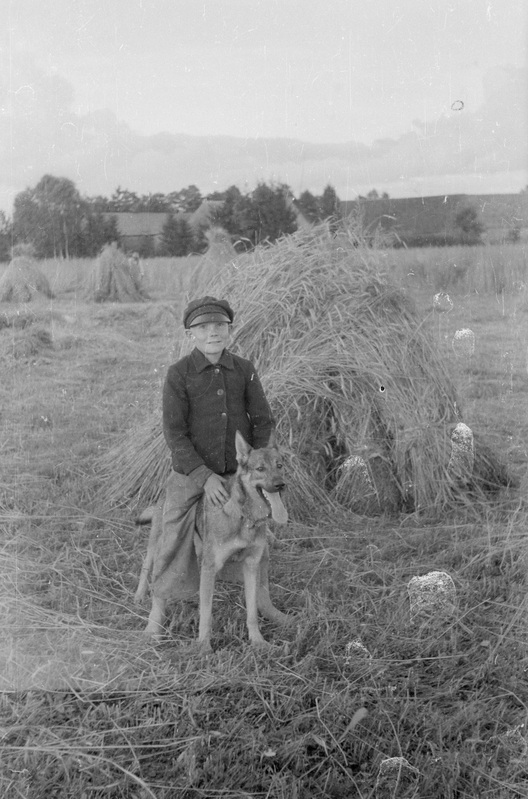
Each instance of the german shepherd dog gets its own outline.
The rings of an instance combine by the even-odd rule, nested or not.
[[[252,646],[263,647],[268,646],[259,629],[257,611],[267,618],[279,624],[288,624],[292,619],[275,608],[270,599],[268,574],[269,552],[267,537],[268,520],[270,516],[279,525],[286,524],[288,516],[279,494],[285,486],[282,464],[273,432],[267,447],[258,449],[251,448],[237,430],[236,436],[237,472],[227,480],[229,499],[221,509],[216,507],[204,496],[198,501],[194,545],[200,570],[199,587],[199,631],[198,642],[202,652],[211,652],[212,606],[216,576],[225,565],[233,565],[243,574],[249,639]],[[162,503],[154,514],[147,552],[135,598],[136,603],[144,598],[162,532]],[[152,606],[145,633],[156,638],[161,635],[167,599],[156,595],[156,581],[152,587]]]

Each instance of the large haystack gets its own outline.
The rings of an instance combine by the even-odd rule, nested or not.
[[[209,293],[209,285],[220,277],[227,268],[234,266],[239,258],[238,254],[227,231],[219,226],[209,228],[205,233],[208,243],[208,248],[193,271],[190,283],[190,293],[194,296]]]
[[[118,248],[115,242],[104,247],[88,279],[86,290],[88,297],[96,302],[141,302],[148,299],[148,295],[143,287],[140,272],[135,266],[131,266],[127,257],[123,251]]]
[[[41,295],[52,299],[53,295],[48,280],[39,267],[33,256],[33,248],[29,245],[17,245],[13,250],[13,257],[5,272],[0,278],[0,302],[29,302]]]
[[[294,515],[313,514],[331,502],[362,513],[441,509],[451,502],[460,490],[499,487],[507,479],[488,451],[475,440],[475,466],[462,487],[449,470],[453,430],[461,420],[456,393],[434,344],[404,293],[395,287],[377,269],[376,252],[353,246],[346,237],[340,239],[320,230],[298,233],[252,255],[209,287],[212,294],[228,298],[236,312],[233,348],[255,362],[278,423],[279,436],[290,452],[290,509]],[[145,503],[158,491],[170,466],[158,418],[152,419],[105,459],[104,469],[119,477],[112,485],[110,498],[119,501],[138,493]]]

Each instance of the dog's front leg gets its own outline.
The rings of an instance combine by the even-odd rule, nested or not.
[[[210,641],[212,629],[212,610],[216,571],[214,563],[208,565],[204,559],[201,566],[200,577],[199,606],[199,632],[198,641],[202,652],[207,653],[211,651],[211,645]]]
[[[163,624],[165,616],[166,600],[153,595],[152,600],[152,605],[147,626],[145,629],[144,633],[154,638],[160,638],[163,632]]]
[[[264,617],[278,624],[287,625],[293,622],[294,618],[279,611],[272,603],[269,592],[269,553],[268,546],[266,546],[260,565],[258,597],[258,610]]]
[[[134,598],[134,603],[139,604],[146,596],[148,584],[148,580],[152,566],[152,552],[148,550],[141,570],[139,583]]]
[[[246,558],[243,562],[243,570],[248,632],[250,643],[255,646],[263,647],[268,645],[260,632],[258,624],[257,602],[260,558]]]

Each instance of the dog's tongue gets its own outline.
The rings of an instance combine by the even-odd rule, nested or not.
[[[285,525],[288,520],[288,516],[287,511],[283,503],[279,492],[269,493],[263,490],[264,495],[271,508],[272,519],[279,525]]]

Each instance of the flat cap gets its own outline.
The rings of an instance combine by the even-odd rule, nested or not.
[[[229,304],[226,300],[219,300],[210,296],[205,297],[191,301],[186,308],[184,312],[183,319],[184,327],[189,328],[194,325],[209,322],[222,321],[232,323],[234,318],[234,313]]]

